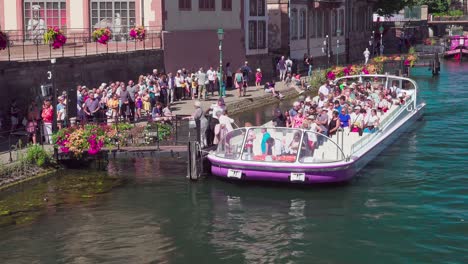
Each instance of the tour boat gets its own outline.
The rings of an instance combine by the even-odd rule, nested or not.
[[[380,125],[371,133],[363,133],[360,137],[359,133],[343,129],[332,137],[328,137],[318,133],[302,129],[266,126],[258,127],[243,127],[229,132],[220,142],[216,151],[211,151],[207,156],[211,165],[211,173],[215,176],[227,179],[243,181],[259,181],[286,182],[306,184],[333,183],[349,181],[367,164],[371,161],[403,134],[414,126],[415,121],[421,118],[426,104],[418,101],[417,83],[411,79],[397,76],[385,75],[359,75],[357,76],[349,76],[337,79],[336,83],[344,79],[349,82],[356,80],[367,80],[387,86],[397,83],[407,96],[407,100],[402,104],[398,105],[394,104],[388,111],[380,116]]]
[[[468,46],[467,48],[468,42],[468,37],[460,36],[454,36],[450,38],[450,45],[449,50],[445,51],[444,53],[444,57],[449,58],[454,57],[452,58],[459,59],[463,56],[468,56]]]

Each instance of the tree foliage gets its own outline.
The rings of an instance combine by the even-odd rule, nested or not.
[[[384,16],[390,16],[398,12],[406,7],[411,7],[417,5],[427,5],[430,13],[440,13],[448,11],[451,4],[455,0],[449,1],[451,0],[378,0],[375,6],[375,9],[378,14]]]

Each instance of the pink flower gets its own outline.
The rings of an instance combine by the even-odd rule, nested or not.
[[[69,148],[67,147],[63,147],[59,149],[62,151],[60,152],[67,153],[69,152]]]
[[[130,31],[130,35],[132,38],[136,38],[137,36],[137,31],[133,29]]]
[[[336,78],[335,74],[331,71],[330,70],[327,74],[327,78],[330,80],[334,80]]]
[[[405,67],[406,66],[409,66],[410,64],[410,62],[407,58],[404,62]]]

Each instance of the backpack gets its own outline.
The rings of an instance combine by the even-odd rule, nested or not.
[[[242,76],[243,75],[238,75],[240,74],[236,75],[236,81],[237,83],[241,83],[243,81],[242,78],[243,80]]]

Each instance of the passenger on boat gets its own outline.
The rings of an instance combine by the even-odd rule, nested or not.
[[[339,117],[339,113],[337,111],[333,111],[332,119],[330,121],[328,128],[328,136],[331,137],[336,134],[337,130],[340,128],[341,124]]]
[[[309,145],[312,151],[312,156],[314,148],[320,145],[323,137],[319,137],[318,138],[317,133],[321,133],[323,132],[320,126],[317,121],[315,116],[308,116],[309,122],[307,122],[309,132],[310,131],[315,133],[307,133],[308,135]]]
[[[390,106],[390,104],[384,96],[385,95],[381,94],[380,93],[379,98],[378,108],[377,108],[380,112],[385,113],[387,112]]]
[[[342,107],[341,109],[341,113],[339,114],[340,124],[341,128],[344,128],[349,127],[350,115],[348,114],[347,107]]]
[[[301,134],[300,132],[296,132],[294,135],[293,139],[289,145],[288,147],[290,155],[291,154],[297,154],[299,149],[300,144]]]
[[[274,116],[273,120],[272,120],[275,127],[286,127],[286,118],[283,114],[279,108],[274,111]]]
[[[270,137],[271,139],[271,135],[268,133],[266,128],[262,128],[261,131],[262,135],[263,133],[261,144],[261,150],[263,155],[265,155],[267,152],[267,141]]]
[[[317,119],[316,121],[318,125],[322,131],[322,134],[327,135],[328,131],[328,121],[329,119],[328,114],[328,110],[327,108],[323,108],[321,112],[317,117]]]
[[[251,155],[253,152],[253,143],[256,138],[256,134],[254,129],[250,129],[247,135],[245,146],[245,150]],[[251,123],[247,122],[245,125],[245,127],[251,127],[252,125]]]
[[[301,106],[300,102],[296,101],[293,103],[293,107],[289,110],[289,114],[291,118],[293,118],[297,115],[297,111],[301,108]]]
[[[285,119],[285,123],[287,128],[292,128],[292,119],[290,115],[290,112],[289,111],[285,111],[284,115]]]
[[[372,109],[371,112],[371,114],[367,120],[366,125],[364,131],[364,133],[370,133],[374,132],[377,127],[378,127],[380,123],[380,119],[377,114],[377,110],[376,109]]]
[[[360,136],[361,135],[362,135],[364,123],[364,116],[361,112],[361,108],[360,106],[356,106],[355,108],[354,106],[354,111],[350,116],[351,120],[350,127],[350,131],[353,132],[358,132]]]
[[[305,118],[303,113],[303,109],[299,109],[297,112],[297,115],[293,118],[292,127],[295,128],[299,128],[301,127],[303,122]]]

